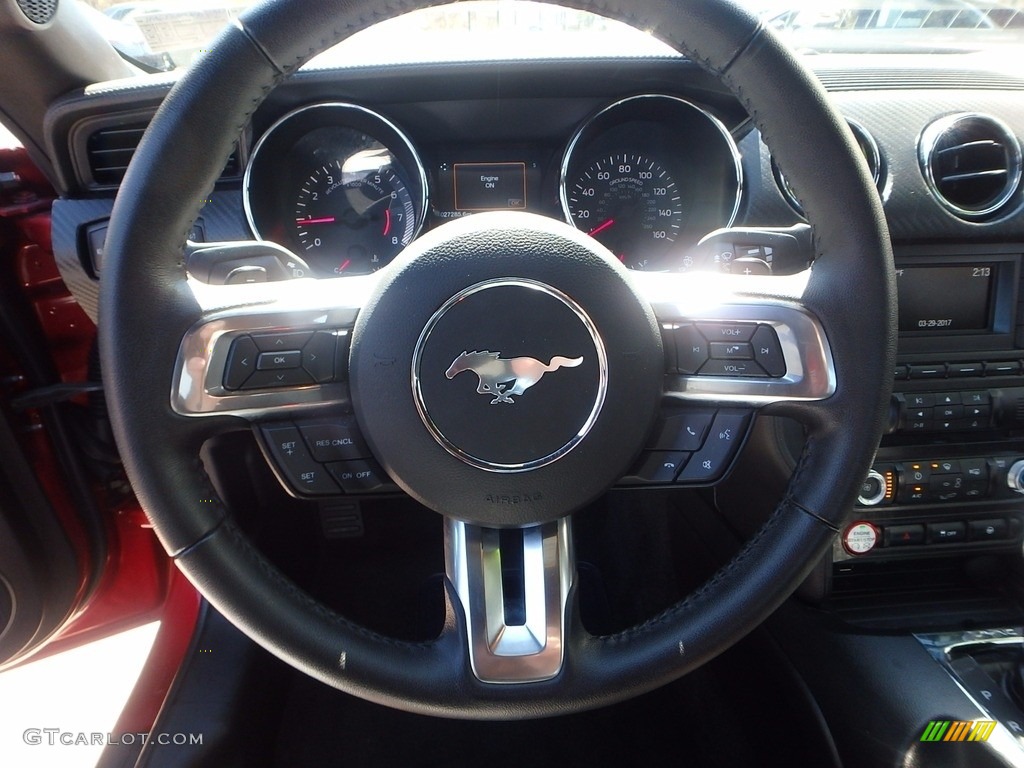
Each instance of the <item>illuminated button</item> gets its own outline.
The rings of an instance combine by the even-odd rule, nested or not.
[[[878,530],[872,523],[862,521],[851,524],[845,531],[843,535],[843,545],[847,552],[854,555],[866,554],[877,546],[880,536]]]
[[[926,463],[932,474],[952,474],[961,472],[961,463],[957,460],[933,460]]]
[[[929,462],[911,462],[903,464],[903,475],[902,480],[903,484],[926,483],[931,475],[931,468]]]
[[[894,526],[887,526],[884,531],[885,535],[885,544],[890,547],[919,545],[925,543],[925,534],[923,525],[898,525]]]

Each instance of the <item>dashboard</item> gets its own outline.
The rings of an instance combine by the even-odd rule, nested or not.
[[[799,190],[792,188],[743,108],[716,80],[680,57],[432,64],[303,71],[274,91],[239,137],[238,147],[189,236],[196,241],[269,239],[299,256],[316,278],[368,274],[387,264],[410,242],[451,219],[492,210],[528,211],[567,222],[599,240],[629,268],[640,271],[729,271],[740,274],[785,275],[806,269],[811,249],[744,245],[743,228],[774,228],[784,244],[792,232],[808,234]],[[1024,79],[969,56],[822,56],[812,61],[819,78],[848,121],[876,183],[894,244],[898,271],[900,340],[890,427],[851,523],[832,553],[837,575],[855,573],[862,563],[1019,548],[1024,534],[1019,492],[1024,491],[1024,222],[1020,141],[1024,134]],[[96,317],[104,233],[117,185],[117,163],[125,161],[172,81],[160,77],[71,95],[52,107],[47,125],[66,191],[53,207],[53,246],[62,276],[86,312]],[[708,248],[708,234],[731,227]]]

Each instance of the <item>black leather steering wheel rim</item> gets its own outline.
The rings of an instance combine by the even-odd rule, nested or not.
[[[847,128],[811,75],[757,19],[730,3],[698,1],[565,2],[648,29],[721,78],[743,103],[793,185],[815,230],[818,257],[800,300],[826,330],[835,360],[837,389],[827,404],[788,402],[766,407],[767,412],[795,417],[805,425],[808,437],[784,500],[744,549],[700,590],[646,623],[609,637],[592,637],[583,628],[571,600],[569,643],[561,672],[553,681],[516,685],[484,684],[469,674],[462,607],[449,586],[445,629],[437,641],[410,644],[382,637],[333,613],[300,590],[253,548],[218,499],[197,456],[206,437],[240,427],[231,416],[194,420],[174,413],[167,394],[180,339],[199,316],[182,257],[185,238],[234,141],[266,94],[312,55],[381,18],[430,3],[317,0],[283,0],[249,9],[169,94],[139,148],[118,195],[108,234],[108,256],[102,281],[100,325],[102,361],[113,426],[130,479],[165,548],[209,601],[259,644],[321,681],[367,699],[421,713],[472,718],[524,718],[566,713],[608,704],[653,689],[705,663],[759,624],[794,590],[830,545],[870,463],[886,419],[895,349],[895,287],[892,257],[880,203]]]

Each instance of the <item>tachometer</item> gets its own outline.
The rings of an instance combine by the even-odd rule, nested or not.
[[[605,156],[589,165],[568,188],[567,197],[569,212],[576,227],[596,238],[630,268],[645,269],[655,263],[678,238],[683,224],[683,211],[680,193],[675,181],[661,163],[640,153],[619,153]]]
[[[268,129],[254,149],[246,172],[244,202],[249,223],[256,236],[281,244],[302,257],[320,278],[369,273],[384,266],[419,234],[427,207],[427,183],[425,169],[413,145],[397,126],[378,113],[353,104],[327,103],[304,106],[284,116]]]
[[[385,148],[364,150],[315,169],[300,187],[295,204],[295,234],[301,247],[299,254],[338,275],[368,273],[388,263],[413,238],[415,231],[415,212],[411,196],[406,185],[391,167],[394,158]]]

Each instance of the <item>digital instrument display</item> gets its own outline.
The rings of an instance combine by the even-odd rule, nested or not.
[[[522,162],[502,162],[500,163],[455,163],[453,177],[454,189],[453,194],[455,211],[525,210],[527,194],[526,164]]]
[[[998,268],[995,263],[974,263],[970,264],[931,266],[897,266],[898,307],[899,333],[921,333],[971,331],[984,332],[991,329],[991,309],[993,289]]]

